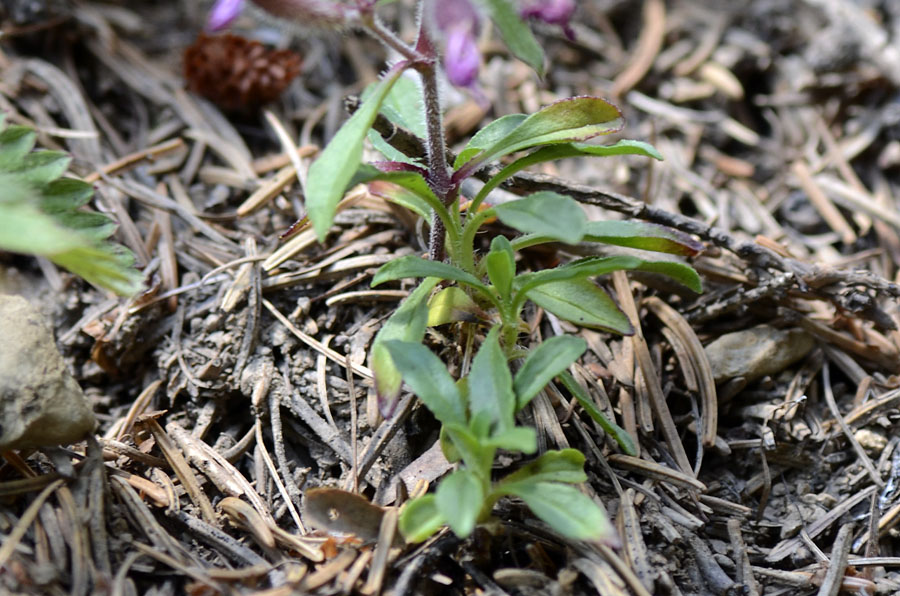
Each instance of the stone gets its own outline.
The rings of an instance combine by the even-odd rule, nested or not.
[[[715,381],[721,383],[741,376],[749,382],[767,375],[777,374],[792,364],[805,357],[815,345],[815,339],[800,329],[778,329],[765,324],[753,328],[724,335],[713,341],[705,347]]]
[[[0,295],[0,394],[0,449],[4,450],[64,445],[78,441],[94,429],[96,422],[90,405],[77,382],[68,371],[58,350],[51,330],[41,314],[22,296]]]

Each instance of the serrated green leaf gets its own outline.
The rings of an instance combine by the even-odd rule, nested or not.
[[[515,423],[514,417],[516,398],[513,392],[512,378],[507,361],[499,342],[499,328],[494,326],[488,334],[474,358],[468,378],[469,398],[469,409],[473,418],[483,412],[493,428],[503,431],[513,427]]]
[[[541,191],[516,200],[497,205],[493,208],[501,222],[521,232],[539,234],[567,244],[578,244],[583,238],[585,227],[585,214],[576,201],[563,195],[549,191]]]
[[[617,305],[602,288],[597,287],[593,282],[587,279],[572,279],[542,285],[527,292],[527,298],[546,310],[563,319],[584,327],[603,330],[624,335],[631,335],[634,331],[632,324]]]
[[[426,540],[445,524],[445,519],[437,507],[435,494],[426,494],[405,504],[398,521],[398,528],[406,540],[411,543],[417,543]]]
[[[134,255],[124,246],[108,242],[105,242],[53,255],[49,259],[96,286],[105,288],[121,296],[129,296],[140,290],[144,275],[134,267]]]
[[[534,514],[556,531],[571,539],[607,542],[617,542],[615,532],[606,514],[594,501],[572,486],[551,482],[538,482],[525,480],[505,487],[506,493],[521,498]]]
[[[483,165],[512,153],[537,146],[586,140],[602,134],[608,134],[621,129],[624,123],[621,113],[616,107],[601,98],[591,97],[573,97],[555,102],[529,116],[508,134],[465,163],[457,172],[455,178],[460,179],[466,177]]]
[[[455,424],[464,425],[466,421],[462,398],[455,382],[440,359],[422,344],[395,340],[390,340],[384,342],[394,364],[407,384],[438,420],[444,424]]]
[[[306,205],[309,217],[320,241],[323,241],[333,221],[337,206],[361,162],[363,149],[363,142],[376,116],[385,97],[402,73],[404,64],[399,64],[392,68],[381,80],[373,93],[341,127],[337,133],[310,167],[306,187]]]
[[[468,537],[473,530],[485,501],[485,496],[481,482],[473,473],[465,469],[461,469],[452,473],[441,481],[435,495],[435,503],[439,511],[455,534],[462,538]]]
[[[601,427],[607,433],[616,441],[625,454],[635,456],[637,455],[636,444],[630,434],[614,422],[608,419],[598,407],[583,388],[568,371],[564,371],[558,376],[564,385],[572,394],[583,408]]]
[[[436,278],[426,278],[400,305],[375,336],[369,355],[369,364],[373,371],[377,396],[380,408],[386,416],[392,413],[399,395],[402,383],[402,376],[394,364],[389,352],[384,345],[386,341],[399,340],[414,342],[421,342],[425,334],[427,313],[427,300],[432,290],[440,281]]]
[[[0,203],[0,250],[45,256],[49,257],[86,246],[88,241],[75,233],[60,226],[50,216],[43,214],[34,204],[18,203]]]
[[[512,473],[503,478],[498,485],[497,491],[505,490],[507,485],[524,481],[549,483],[558,482],[574,484],[586,481],[587,477],[583,469],[585,460],[584,454],[575,449],[570,448],[562,450],[549,451]]]
[[[519,16],[516,6],[509,0],[479,0],[479,3],[485,6],[490,17],[496,25],[507,46],[514,55],[535,70],[542,77],[544,73],[544,53],[529,27]]]
[[[455,281],[465,284],[484,293],[487,297],[493,297],[486,285],[482,283],[479,279],[457,267],[446,263],[429,260],[413,255],[408,255],[384,264],[376,273],[371,283],[373,287],[385,282],[395,280],[407,278],[432,277]]]
[[[515,257],[508,239],[498,235],[492,240],[490,250],[485,259],[488,276],[503,301],[509,300],[513,281],[516,272]]]
[[[521,410],[556,376],[565,370],[583,354],[587,347],[586,342],[581,338],[563,335],[549,338],[530,351],[521,367],[514,377],[513,386],[516,397],[516,411]]]

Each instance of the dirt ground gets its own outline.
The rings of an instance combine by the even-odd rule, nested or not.
[[[706,252],[690,261],[705,281],[699,297],[649,277],[600,280],[641,323],[633,339],[578,329],[532,308],[525,316],[533,332],[522,344],[563,332],[580,333],[591,347],[573,371],[601,408],[637,438],[641,458],[626,457],[565,391],[550,386],[526,413],[544,449],[575,447],[587,454],[587,493],[602,502],[619,530],[620,548],[568,541],[538,522],[519,501],[502,501],[494,523],[462,542],[446,530],[422,545],[400,546],[392,534],[397,505],[447,470],[434,448],[438,427],[428,412],[407,395],[390,420],[379,417],[365,354],[376,331],[413,284],[369,287],[374,270],[391,258],[423,251],[421,226],[409,215],[364,192],[340,212],[324,245],[305,232],[280,240],[304,209],[291,154],[305,167],[346,116],[343,100],[374,80],[387,57],[375,42],[351,33],[336,37],[286,29],[247,13],[232,32],[299,53],[301,73],[276,100],[259,107],[219,106],[186,89],[182,57],[203,27],[208,3],[173,0],[119,3],[5,0],[0,10],[0,108],[12,123],[37,125],[42,146],[71,151],[74,171],[97,186],[93,206],[117,217],[119,240],[133,250],[148,276],[147,293],[120,300],[34,258],[0,253],[0,292],[23,294],[42,305],[67,364],[90,399],[100,424],[95,437],[58,452],[6,452],[0,472],[0,537],[13,546],[0,563],[1,594],[603,594],[900,594],[900,433],[899,265],[900,256],[900,3],[890,0],[830,0],[725,2],[588,0],[579,3],[573,42],[552,27],[537,27],[550,61],[542,80],[486,34],[482,85],[493,106],[487,114],[466,95],[447,89],[447,130],[457,147],[485,122],[507,113],[532,112],[555,99],[582,94],[606,96],[627,115],[622,137],[649,141],[666,157],[660,164],[634,157],[562,162],[519,176],[506,191],[559,190],[581,201],[592,218],[636,218],[674,226],[705,242]],[[198,65],[193,90],[232,97],[245,79],[212,59]],[[448,325],[430,331],[428,342],[447,361],[460,361],[472,347],[457,343],[460,330]],[[415,19],[404,2],[386,7],[386,18],[410,35]],[[561,248],[524,256],[520,269],[573,257]],[[523,463],[511,454],[498,460],[505,469]],[[284,54],[266,64],[295,64]],[[226,51],[247,51],[235,40]]]

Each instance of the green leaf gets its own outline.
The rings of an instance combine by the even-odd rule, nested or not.
[[[530,351],[523,364],[514,377],[513,386],[517,401],[516,406],[517,411],[523,408],[556,376],[565,370],[583,354],[587,347],[586,343],[583,339],[572,336],[556,336],[546,340]]]
[[[495,23],[508,47],[513,54],[532,68],[542,77],[544,73],[544,56],[542,48],[535,38],[528,25],[520,18],[515,4],[509,0],[479,0],[480,4],[484,5],[490,17]]]
[[[468,294],[458,286],[450,286],[440,291],[429,300],[428,307],[428,326],[437,326],[452,322],[463,321],[475,321],[481,318],[481,310]]]
[[[402,384],[402,376],[394,364],[389,352],[385,346],[385,341],[398,340],[413,342],[421,342],[425,334],[427,313],[427,300],[431,292],[440,280],[436,278],[426,278],[403,302],[384,324],[375,337],[370,351],[369,362],[374,374],[375,386],[380,408],[387,415],[393,412]]]
[[[375,196],[380,197],[401,207],[408,209],[423,219],[431,226],[432,211],[428,203],[416,194],[401,186],[391,182],[377,180],[371,182],[367,185],[369,193]]]
[[[464,425],[466,421],[462,397],[453,379],[440,359],[422,344],[395,340],[384,342],[396,367],[400,372],[404,380],[440,422],[447,424],[454,423]]]
[[[306,205],[309,217],[320,241],[324,239],[332,223],[338,204],[361,162],[364,140],[376,116],[385,97],[406,66],[403,62],[392,68],[378,84],[374,92],[342,126],[334,137],[310,167],[306,187]]]
[[[0,121],[0,171],[7,171],[13,168],[22,161],[25,156],[31,151],[34,146],[36,138],[36,132],[29,128],[24,126],[13,126],[3,129],[3,121]]]
[[[607,433],[616,441],[626,455],[637,456],[636,444],[630,434],[614,422],[608,419],[598,407],[583,388],[568,371],[564,371],[558,376],[564,385],[572,394],[583,408],[601,427]]]
[[[696,271],[691,267],[682,263],[673,261],[644,261],[635,270],[664,275],[678,282],[688,288],[697,293],[703,293],[702,282]]]
[[[687,235],[677,230],[656,224],[634,221],[592,221],[587,223],[583,241],[598,242],[644,250],[689,256],[695,255],[703,251],[704,245]]]
[[[497,490],[506,490],[507,485],[524,481],[549,483],[554,482],[560,482],[574,484],[586,481],[587,477],[583,469],[585,460],[584,455],[576,449],[569,448],[556,451],[548,451],[535,460],[503,478],[498,485]]]
[[[377,271],[371,283],[373,287],[385,282],[399,279],[423,277],[435,277],[445,280],[450,280],[465,284],[484,293],[488,297],[493,298],[487,286],[474,276],[453,265],[421,258],[413,255],[408,255],[398,259],[388,262]]]
[[[423,102],[421,86],[412,77],[401,77],[391,88],[382,105],[380,111],[394,124],[402,127],[420,138],[425,138],[427,134],[425,118],[423,116]]]
[[[498,235],[492,240],[490,251],[485,257],[488,276],[503,301],[509,300],[513,281],[516,272],[515,257],[508,239]]]
[[[442,480],[435,494],[435,501],[438,510],[443,516],[456,535],[462,538],[468,537],[474,529],[481,510],[485,503],[485,497],[481,481],[471,472],[463,468],[454,472]]]
[[[398,520],[398,528],[406,540],[411,543],[417,543],[426,540],[445,524],[445,519],[437,507],[435,494],[426,494],[405,504]]]
[[[49,257],[87,246],[87,240],[80,237],[74,232],[59,226],[53,218],[44,214],[34,204],[24,203],[0,204],[0,250],[14,252],[40,255]]]
[[[538,482],[527,480],[504,487],[506,493],[521,498],[535,515],[556,531],[571,539],[610,542],[616,541],[615,532],[606,514],[594,501],[572,486],[551,482]]]
[[[357,171],[349,184],[350,187],[363,183],[367,184],[371,187],[377,181],[388,182],[399,186],[413,193],[421,201],[414,204],[405,205],[419,213],[427,220],[431,219],[430,210],[436,211],[445,222],[450,218],[449,213],[446,208],[434,194],[420,173],[408,171],[402,171],[384,172],[373,166],[364,164]],[[425,209],[421,205],[422,201],[426,205]]]
[[[575,244],[581,241],[584,234],[586,216],[576,201],[563,195],[549,191],[541,191],[519,199],[494,206],[497,217],[505,224],[521,232],[539,234],[564,243]]]
[[[481,151],[497,143],[506,137],[529,117],[525,114],[507,114],[489,123],[476,133],[469,141],[464,149],[459,153],[454,162],[454,170],[458,169]]]
[[[618,306],[606,292],[588,279],[574,279],[544,284],[527,292],[527,297],[539,306],[559,317],[583,327],[598,329],[624,335],[632,335],[634,331],[632,324]]]
[[[511,428],[495,434],[486,441],[485,445],[491,448],[496,448],[520,452],[527,454],[531,454],[537,451],[537,436],[534,428],[521,426]]]
[[[440,427],[439,435],[439,439],[442,452],[449,463],[454,464],[458,462],[462,459],[462,455],[456,446],[449,430],[449,426],[445,425]]]
[[[64,178],[52,181],[45,189],[40,201],[41,210],[49,214],[54,214],[69,210],[77,209],[87,204],[93,195],[93,186],[81,180],[70,178]]]
[[[515,425],[514,415],[516,404],[516,398],[513,392],[512,378],[507,361],[499,342],[499,328],[495,326],[488,334],[474,358],[468,378],[469,396],[469,408],[473,418],[483,413],[493,426],[500,431],[509,429]]]
[[[456,174],[457,179],[468,176],[482,165],[514,152],[537,146],[586,140],[599,135],[612,133],[620,129],[624,123],[621,113],[616,107],[602,99],[594,97],[574,97],[557,101],[529,116],[507,135],[485,149],[478,155],[467,162]]]
[[[36,186],[41,187],[62,176],[66,171],[71,160],[69,156],[63,152],[42,150],[25,155],[18,163],[11,167],[10,171],[21,176],[26,181]]]
[[[507,165],[488,181],[478,194],[479,197],[485,197],[495,188],[521,170],[536,164],[551,161],[567,158],[596,156],[601,157],[627,154],[640,155],[662,160],[662,157],[657,150],[647,143],[630,140],[622,140],[612,145],[595,145],[580,143],[568,143],[546,146],[520,158]]]
[[[443,430],[453,450],[449,454],[445,450],[445,456],[454,455],[461,459],[470,470],[477,471],[485,476],[489,475],[493,461],[494,450],[479,438],[474,429],[458,423],[444,424]],[[445,447],[442,442],[442,449]]]

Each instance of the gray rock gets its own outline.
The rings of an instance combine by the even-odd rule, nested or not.
[[[715,381],[722,382],[738,377],[751,381],[767,375],[776,374],[806,356],[815,344],[814,339],[804,331],[797,329],[779,329],[766,325],[761,325],[750,329],[723,335],[705,347]]]
[[[68,371],[56,346],[51,330],[39,312],[26,300],[20,296],[0,295],[0,390],[0,449],[26,448],[69,444],[78,441],[94,429],[96,422],[90,405],[77,382]]]

